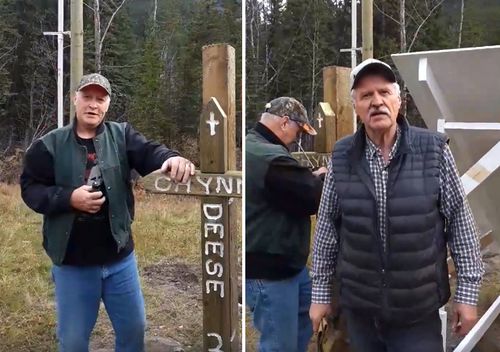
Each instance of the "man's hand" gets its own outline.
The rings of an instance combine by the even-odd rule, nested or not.
[[[322,304],[312,303],[310,307],[309,314],[312,324],[314,333],[317,333],[319,328],[320,323],[323,317],[327,316],[327,315],[331,314],[331,305],[329,304]]]
[[[99,191],[92,192],[92,187],[87,185],[83,185],[72,192],[70,199],[70,203],[72,207],[78,210],[90,213],[97,213],[100,209],[102,205],[105,201],[105,197],[103,197],[103,193]]]
[[[472,305],[454,302],[452,312],[452,331],[457,335],[461,337],[465,336],[473,327],[477,320],[477,307]]]
[[[326,174],[328,171],[329,170],[325,167],[320,167],[320,168],[312,172],[315,176],[321,176],[322,174]]]
[[[172,181],[177,182],[186,183],[189,179],[189,178],[195,174],[195,167],[193,163],[186,159],[179,156],[168,158],[163,164],[162,163],[161,172],[168,175]]]

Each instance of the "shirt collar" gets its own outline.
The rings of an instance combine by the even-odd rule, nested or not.
[[[255,126],[255,131],[259,133],[261,135],[268,141],[273,144],[278,144],[284,146],[288,151],[288,148],[271,130],[263,124],[259,122],[257,122]]]
[[[365,134],[366,143],[366,147],[365,151],[367,160],[372,160],[378,155],[382,155],[381,149],[370,139],[366,133]],[[397,151],[400,142],[401,136],[401,131],[399,126],[398,124],[396,131],[396,139],[391,149],[389,156],[389,161],[393,158]]]

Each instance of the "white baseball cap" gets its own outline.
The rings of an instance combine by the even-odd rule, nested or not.
[[[368,74],[375,75],[380,75],[392,83],[396,82],[396,77],[391,67],[387,64],[381,61],[376,59],[371,58],[365,60],[355,67],[351,72],[350,79],[351,77],[351,90],[354,89],[359,82],[362,77]]]

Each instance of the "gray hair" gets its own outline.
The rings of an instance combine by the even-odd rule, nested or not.
[[[264,112],[263,114],[262,112],[260,119],[261,121],[266,120],[280,120],[281,118],[281,116],[280,116],[266,112]]]
[[[395,92],[398,97],[401,98],[401,89],[398,83],[397,82],[393,82],[392,84]],[[355,105],[355,94],[356,88],[355,88],[350,91],[350,92],[352,104]]]

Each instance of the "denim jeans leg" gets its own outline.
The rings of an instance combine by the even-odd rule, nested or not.
[[[375,319],[365,317],[358,313],[346,309],[342,311],[346,318],[348,334],[349,335],[350,345],[355,352],[386,352],[386,347],[381,337],[379,328],[375,324]]]
[[[68,265],[57,266],[53,265],[52,274],[55,285],[55,290],[57,321],[57,335],[59,350],[61,352],[88,352],[89,346],[89,339],[97,318],[101,296],[101,283],[100,268],[95,266],[89,267],[66,266]]]
[[[441,331],[441,321],[437,310],[420,321],[414,324],[407,326],[400,326],[398,325],[387,328],[387,332],[384,334],[388,349],[386,350],[389,352],[396,352],[400,351],[409,352],[443,352],[443,343]]]
[[[308,270],[309,269],[305,268],[299,275],[299,294],[298,339],[297,349],[299,352],[303,352],[307,351],[309,343],[313,333],[312,328],[312,323],[309,316],[309,311],[311,303],[312,287],[312,283],[309,274]]]
[[[116,352],[142,352],[144,349],[144,339],[146,322],[145,315],[144,300],[141,290],[135,254],[131,254],[119,262],[103,268],[103,301],[116,335]]]
[[[291,278],[283,280],[246,280],[247,292],[247,301],[252,312],[254,325],[260,333],[259,352],[279,352],[283,351],[298,352],[302,352],[297,344],[299,340],[299,293],[300,281],[302,272]],[[304,340],[306,335],[310,336],[310,332],[303,335]]]

